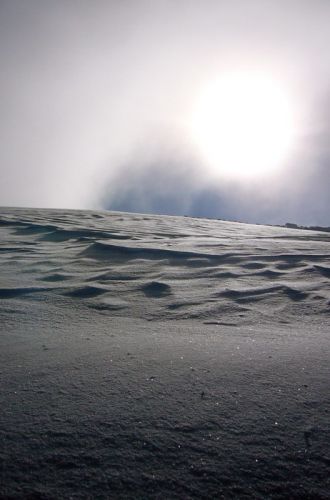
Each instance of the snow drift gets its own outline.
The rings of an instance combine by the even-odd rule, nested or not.
[[[208,498],[213,497],[326,498],[329,482],[327,471],[330,459],[328,413],[330,269],[329,233],[180,217],[101,212],[2,208],[0,223],[1,286],[0,296],[2,384],[0,429],[4,446],[0,454],[2,463],[1,492],[2,497],[77,498]]]

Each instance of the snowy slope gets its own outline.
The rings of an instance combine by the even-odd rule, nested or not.
[[[327,498],[329,491],[329,383],[330,233],[326,233],[198,219],[104,212],[1,208],[0,215],[0,250],[1,268],[0,299],[2,383],[0,432],[3,443],[0,493],[3,497],[74,498],[210,498],[253,497]]]

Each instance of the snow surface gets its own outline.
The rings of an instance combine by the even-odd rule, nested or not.
[[[330,233],[189,218],[86,211],[2,208],[0,222],[1,282],[0,286],[1,370],[1,474],[0,497],[9,498],[330,498],[329,382]]]

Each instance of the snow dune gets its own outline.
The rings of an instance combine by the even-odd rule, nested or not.
[[[330,275],[329,248],[330,236],[326,233],[313,233],[308,231],[185,218],[135,215],[115,213],[70,212],[10,209],[4,212],[1,221],[3,240],[1,248],[2,262],[10,271],[8,286],[1,285],[0,296],[4,298],[42,293],[46,297],[73,297],[82,299],[88,307],[106,310],[116,308],[125,309],[125,315],[157,319],[219,318],[228,317],[239,324],[255,320],[257,316],[272,321],[280,315],[282,320],[300,314],[313,315],[327,312],[330,298],[327,279]],[[17,286],[12,286],[13,275],[17,277]],[[146,302],[146,296],[153,300]]]
[[[0,212],[0,256],[1,268],[0,299],[2,380],[4,389],[1,398],[2,469],[0,494],[7,498],[205,498],[253,497],[258,498],[327,498],[329,491],[328,469],[330,462],[328,411],[330,276],[329,233],[189,218],[105,212],[3,208]]]

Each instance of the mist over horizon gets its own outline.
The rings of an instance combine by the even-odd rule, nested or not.
[[[259,223],[280,224],[291,222],[303,225],[330,226],[330,152],[329,139],[330,65],[326,49],[330,42],[330,4],[324,1],[264,2],[260,0],[242,1],[183,1],[179,4],[169,0],[152,3],[146,0],[116,3],[99,0],[93,4],[87,1],[61,1],[56,2],[5,0],[0,3],[0,46],[2,109],[0,120],[1,141],[0,160],[0,206],[12,206],[101,209],[208,217]],[[249,75],[262,73],[284,89],[292,106],[295,119],[294,142],[279,167],[271,172],[267,165],[272,163],[271,149],[263,164],[265,169],[254,176],[225,174],[227,157],[221,156],[229,140],[219,137],[219,150],[213,151],[206,137],[217,133],[217,121],[207,131],[210,110],[205,110],[206,122],[199,127],[207,145],[193,135],[191,125],[197,104],[205,88],[219,77],[236,71],[243,73],[242,87],[247,86]],[[233,146],[235,159],[240,149],[249,151],[241,132]],[[214,108],[220,105],[227,96],[215,96]],[[270,146],[276,147],[276,134],[282,129],[278,123]],[[260,151],[265,140],[260,137]]]
[[[330,200],[328,187],[330,183],[330,169],[317,158],[302,158],[286,172],[285,178],[263,178],[246,182],[228,179],[215,180],[199,174],[204,168],[196,160],[177,150],[170,152],[162,146],[161,157],[140,153],[138,162],[133,158],[121,166],[104,187],[98,208],[130,212],[217,218],[251,223],[282,224],[289,222],[304,225],[316,225],[329,226]],[[316,160],[320,163],[315,166]]]

